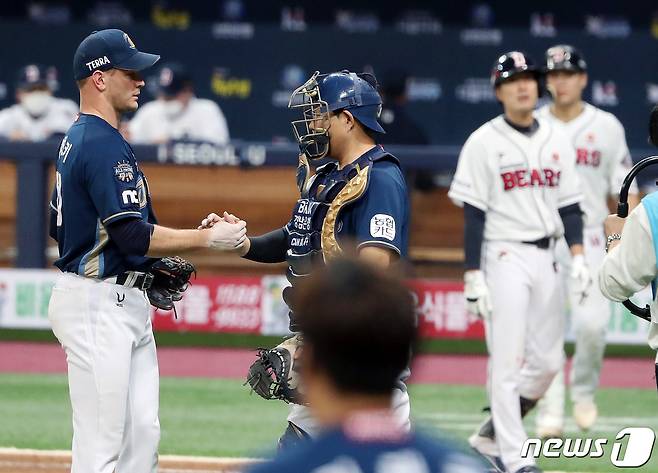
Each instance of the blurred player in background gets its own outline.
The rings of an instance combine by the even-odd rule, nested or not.
[[[564,362],[563,350],[564,324],[560,309],[559,282],[554,256],[555,242],[564,235],[573,255],[580,255],[578,271],[573,273],[573,283],[582,296],[592,282],[582,257],[582,217],[579,203],[582,197],[574,165],[574,152],[562,132],[548,121],[533,118],[533,113],[540,91],[540,71],[536,64],[522,52],[512,51],[498,57],[490,79],[505,113],[484,124],[471,134],[461,151],[455,176],[448,197],[464,208],[466,269],[464,294],[470,311],[484,318],[489,359],[488,382],[491,416],[469,439],[471,446],[486,457],[498,471],[514,473],[538,472],[534,459],[520,457],[521,447],[527,438],[522,418],[543,395]]]
[[[301,381],[305,388],[305,394],[314,416],[324,431],[314,440],[282,453],[272,461],[256,466],[250,473],[311,472],[380,473],[384,472],[409,473],[475,473],[484,471],[477,462],[449,446],[401,427],[392,408],[392,395],[400,373],[407,365],[417,337],[414,305],[408,289],[398,281],[364,264],[341,259],[316,272],[300,285],[296,301],[296,320],[304,336],[304,347],[299,360]]]
[[[295,317],[294,287],[317,267],[345,252],[358,254],[359,258],[379,268],[391,268],[406,254],[409,222],[409,205],[406,187],[399,161],[376,142],[377,135],[385,132],[378,121],[382,103],[374,75],[342,71],[321,75],[317,72],[304,84],[292,93],[290,107],[302,116],[291,123],[301,151],[297,180],[301,196],[294,208],[292,218],[286,225],[267,234],[247,238],[243,252],[245,258],[263,263],[288,262],[287,276],[292,286],[284,289],[283,297],[290,310],[290,330],[298,333],[300,329]],[[288,420],[288,427],[279,444],[283,447],[318,434],[318,425],[306,406],[298,404],[301,400],[294,395],[279,397],[293,403]],[[284,356],[290,360],[300,345],[299,337],[293,337],[275,349],[264,352],[250,370],[249,380],[256,392],[265,397],[271,392],[269,385],[260,390],[260,380],[271,380],[265,369],[268,361]],[[394,391],[395,413],[400,425],[409,428],[409,398],[404,381],[409,374],[408,370],[403,370]],[[318,167],[311,176],[309,161],[326,158],[330,159],[329,163]],[[205,226],[221,219],[218,215],[210,215],[201,225]]]
[[[197,98],[194,93],[193,81],[187,69],[180,64],[170,63],[160,69],[157,79],[157,99],[147,103],[140,108],[128,125],[128,137],[130,142],[142,144],[159,144],[177,140],[197,141],[219,144],[226,144],[229,140],[229,133],[226,120],[219,106],[213,100]]]
[[[16,104],[0,111],[0,136],[13,141],[41,141],[62,136],[74,120],[78,112],[78,107],[76,103],[68,99],[58,98],[53,95],[57,87],[57,70],[53,67],[48,68],[35,64],[23,66],[19,71],[16,84]]]
[[[400,68],[393,68],[384,72],[381,88],[383,103],[380,121],[387,131],[380,139],[380,143],[396,145],[429,145],[429,139],[424,131],[408,112],[409,99],[407,91],[409,76],[405,70]],[[431,171],[424,169],[405,169],[405,176],[408,183],[413,183],[413,187],[423,190],[429,190],[434,187],[433,180],[434,175]]]
[[[380,143],[387,144],[428,145],[429,140],[426,134],[419,125],[410,115],[407,108],[409,99],[407,91],[408,75],[403,69],[389,69],[384,73],[381,88],[383,103],[380,121],[386,127],[387,133],[381,136]]]
[[[582,96],[588,81],[587,66],[583,55],[570,45],[557,45],[546,50],[544,67],[547,86],[553,101],[538,110],[537,115],[563,130],[575,152],[575,163],[584,194],[582,205],[585,223],[583,239],[584,255],[573,257],[579,259],[584,258],[595,279],[604,256],[605,236],[602,224],[609,213],[608,198],[617,194],[632,164],[623,126],[613,115],[583,101]],[[562,239],[556,247],[557,258],[562,267],[565,278],[563,289],[568,298],[572,325],[576,340],[574,357],[570,377],[574,419],[579,428],[586,430],[592,428],[597,416],[595,397],[604,353],[606,328],[610,318],[610,304],[595,285],[585,299],[580,301],[580,296],[568,279],[574,260],[570,256],[566,242]],[[537,433],[540,437],[561,437],[564,431],[565,387],[564,369],[562,369],[538,406]],[[629,196],[629,202],[631,209],[638,203],[637,187],[634,183]]]

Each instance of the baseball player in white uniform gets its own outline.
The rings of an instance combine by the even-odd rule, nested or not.
[[[472,133],[462,149],[449,197],[464,208],[466,269],[464,294],[470,311],[484,317],[488,350],[490,356],[488,385],[491,415],[469,439],[471,446],[486,457],[497,470],[518,473],[539,472],[533,458],[521,458],[521,448],[527,437],[521,419],[542,396],[563,363],[563,317],[560,309],[559,280],[554,255],[555,242],[565,234],[573,254],[577,256],[574,262],[573,282],[583,294],[592,282],[582,255],[582,215],[579,204],[582,196],[574,166],[574,151],[560,130],[547,121],[532,116],[539,94],[539,68],[526,54],[513,50],[499,57],[491,74],[497,99],[503,104],[504,114],[491,120]]]
[[[41,141],[59,135],[60,139],[76,118],[78,111],[78,105],[69,99],[57,98],[53,94],[57,81],[57,73],[53,67],[47,68],[41,65],[31,64],[20,68],[16,85],[16,97],[17,103],[0,111],[0,136],[13,141]]]
[[[129,139],[130,143],[153,144],[165,143],[174,140],[181,140],[198,141],[219,144],[225,144],[229,142],[229,133],[226,120],[219,106],[213,100],[197,98],[194,94],[192,80],[187,70],[181,64],[171,63],[162,67],[159,72],[157,84],[158,96],[157,100],[149,102],[139,109],[128,125]]]
[[[575,164],[582,186],[584,197],[582,204],[585,222],[583,242],[585,260],[595,279],[603,258],[605,241],[603,223],[609,213],[608,197],[617,194],[632,164],[623,126],[614,116],[583,101],[582,94],[587,84],[587,65],[581,53],[570,45],[557,45],[546,50],[545,59],[546,82],[553,101],[538,110],[537,116],[547,120],[564,131],[575,151]],[[573,330],[576,341],[571,374],[571,399],[573,403],[573,415],[577,425],[584,430],[591,428],[597,418],[595,399],[605,346],[605,335],[610,316],[610,304],[595,286],[583,301],[567,279],[563,284],[563,292],[568,298]],[[544,438],[562,436],[564,427],[565,391],[564,369],[562,369],[538,406],[537,435]],[[561,240],[557,247],[557,256],[564,277],[570,273],[572,261],[565,241]],[[637,186],[633,186],[629,201],[632,208],[637,202]]]

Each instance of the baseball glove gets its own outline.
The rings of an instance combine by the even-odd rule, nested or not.
[[[288,403],[303,404],[302,396],[299,387],[298,368],[295,363],[302,345],[300,337],[296,335],[285,340],[277,346],[271,349],[258,348],[258,359],[250,366],[245,384],[249,384],[252,390],[265,399],[277,399]]]
[[[177,256],[174,257],[166,257],[158,260],[149,268],[149,272],[153,275],[153,281],[146,293],[151,305],[162,310],[175,310],[174,302],[182,300],[182,294],[187,288],[192,274],[196,274],[195,267],[189,262]]]

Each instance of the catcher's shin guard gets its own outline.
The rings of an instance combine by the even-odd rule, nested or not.
[[[288,426],[283,434],[279,439],[278,444],[278,450],[280,451],[287,450],[294,447],[311,439],[310,435],[302,429],[291,422],[288,422]]]

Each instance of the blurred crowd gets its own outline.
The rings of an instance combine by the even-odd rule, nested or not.
[[[121,127],[122,134],[129,142],[139,144],[160,144],[178,140],[206,142],[223,145],[229,141],[229,132],[225,117],[217,103],[211,100],[196,97],[193,82],[187,69],[180,64],[170,63],[160,68],[153,88],[155,99],[148,102],[142,99],[142,105],[132,118],[123,123]],[[20,68],[15,85],[15,104],[0,111],[0,137],[10,141],[26,141],[35,142],[58,138],[64,134],[78,114],[78,104],[71,100],[57,97],[58,82],[56,68],[30,64]]]
[[[142,92],[148,98],[140,98],[140,107],[134,115],[121,124],[121,132],[128,141],[135,144],[160,144],[176,141],[206,142],[221,145],[229,142],[230,136],[226,118],[220,107],[214,100],[197,97],[191,74],[185,66],[179,63],[166,63],[158,69],[154,78]],[[78,111],[78,104],[71,100],[57,97],[58,83],[57,71],[53,66],[48,67],[36,64],[29,64],[19,69],[15,84],[15,104],[0,111],[0,138],[11,141],[27,141],[36,142],[61,137],[76,118]],[[381,120],[388,133],[381,138],[384,144],[426,145],[429,141],[423,130],[407,113],[407,76],[404,70],[388,70],[384,75],[381,90],[384,101]]]

